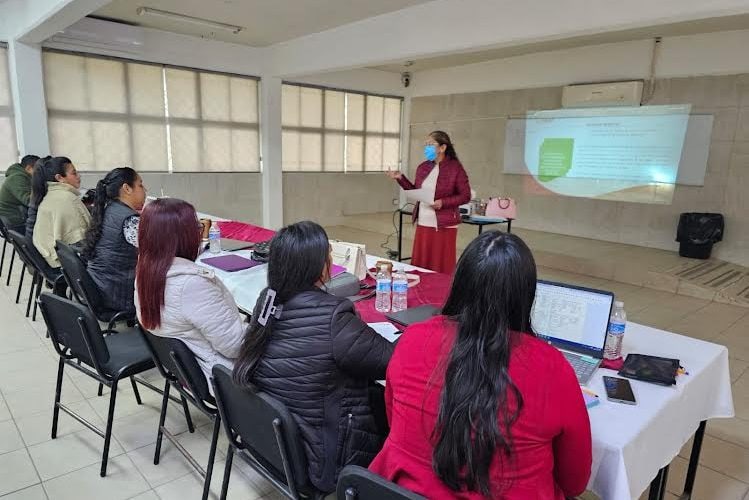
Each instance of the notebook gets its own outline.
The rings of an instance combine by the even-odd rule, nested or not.
[[[589,409],[599,404],[600,403],[599,398],[600,397],[595,396],[585,393],[583,393],[584,400],[587,408]]]
[[[679,359],[668,358],[639,354],[629,353],[621,369],[618,373],[624,377],[667,386],[676,384],[676,377],[680,364]]]
[[[432,317],[441,313],[441,308],[431,305],[423,305],[392,313],[386,314],[386,318],[391,321],[406,327],[412,324],[428,320]]]
[[[331,278],[334,278],[339,275],[347,271],[345,267],[334,264],[332,264],[331,267],[330,272]]]
[[[222,256],[207,258],[201,260],[202,263],[209,265],[228,272],[233,272],[251,268],[262,264],[261,263],[236,255],[225,255]]]

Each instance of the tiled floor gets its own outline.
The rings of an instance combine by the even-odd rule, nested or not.
[[[24,317],[25,304],[14,305],[16,274],[10,287],[4,286],[5,273],[0,290],[0,496],[4,500],[69,499],[187,499],[200,497],[201,481],[172,446],[165,439],[160,466],[152,463],[160,396],[141,388],[144,405],[137,406],[128,383],[121,388],[118,399],[108,476],[101,479],[98,474],[102,440],[77,422],[61,413],[58,438],[50,440],[52,406],[57,362],[50,341],[44,337],[43,320],[32,322]],[[709,423],[696,485],[694,500],[749,500],[749,316],[749,309],[598,278],[540,267],[541,277],[598,287],[614,291],[624,302],[630,320],[725,344],[729,347],[734,396],[737,417],[729,420],[716,420]],[[103,424],[108,402],[107,397],[96,397],[96,382],[70,369],[63,385],[63,400],[85,417]],[[198,428],[194,434],[188,433],[178,407],[171,407],[167,425],[180,434],[180,442],[204,462],[208,453],[210,424],[198,411],[191,412]],[[269,484],[236,460],[229,495],[229,499],[277,498]],[[365,241],[371,253],[376,253],[384,233],[366,235],[346,227],[329,228],[330,236],[351,241]],[[684,478],[689,448],[685,448],[672,464],[669,480],[669,499],[675,499]],[[218,497],[226,443],[222,436],[212,488],[213,494]]]
[[[70,499],[168,499],[183,500],[201,497],[202,481],[172,445],[165,438],[159,466],[152,465],[161,396],[145,388],[140,388],[144,405],[136,405],[130,384],[122,384],[118,394],[107,478],[99,478],[99,471],[103,440],[79,423],[61,412],[57,439],[52,440],[50,435],[57,357],[45,333],[41,315],[35,323],[24,318],[25,300],[19,306],[14,303],[18,275],[16,271],[10,287],[5,286],[5,272],[0,285],[0,496],[3,500]],[[67,367],[61,399],[81,415],[103,427],[109,398],[96,396],[97,382]],[[208,455],[211,423],[195,409],[191,412],[197,428],[193,435],[188,432],[180,407],[171,406],[166,425],[179,435],[179,440],[204,466]],[[229,499],[278,498],[271,491],[271,485],[252,471],[240,460],[235,460],[229,491]],[[226,441],[222,434],[212,484],[213,497],[218,499],[225,460]],[[147,375],[161,384],[156,372]],[[30,281],[27,276],[24,291]]]

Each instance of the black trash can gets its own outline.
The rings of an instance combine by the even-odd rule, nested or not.
[[[721,241],[723,237],[724,227],[724,218],[722,214],[716,213],[681,213],[678,226],[676,241],[680,243],[679,252],[679,256],[698,259],[709,259],[714,243]]]

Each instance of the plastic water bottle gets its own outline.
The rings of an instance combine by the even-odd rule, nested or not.
[[[607,359],[619,359],[622,355],[622,344],[626,326],[626,313],[624,309],[624,304],[620,301],[616,301],[614,305],[614,309],[610,318],[609,326],[604,349],[604,357]]]
[[[212,224],[209,233],[209,249],[210,253],[216,254],[221,252],[221,235],[220,230],[217,224]]]
[[[375,309],[380,312],[389,312],[391,307],[391,276],[387,273],[385,265],[380,267],[380,268],[376,277],[376,300]]]
[[[408,280],[404,270],[394,270],[392,284],[392,311],[395,312],[406,310],[407,306]]]

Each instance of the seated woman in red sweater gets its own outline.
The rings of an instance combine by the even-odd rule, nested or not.
[[[468,246],[459,261],[452,287],[442,315],[408,328],[401,337],[387,370],[385,400],[391,430],[383,448],[369,468],[390,480],[431,499],[467,499],[500,498],[506,500],[561,499],[583,493],[591,471],[591,439],[589,419],[575,373],[559,351],[535,337],[530,323],[536,285],[536,266],[530,250],[518,236],[491,231],[480,236]]]

